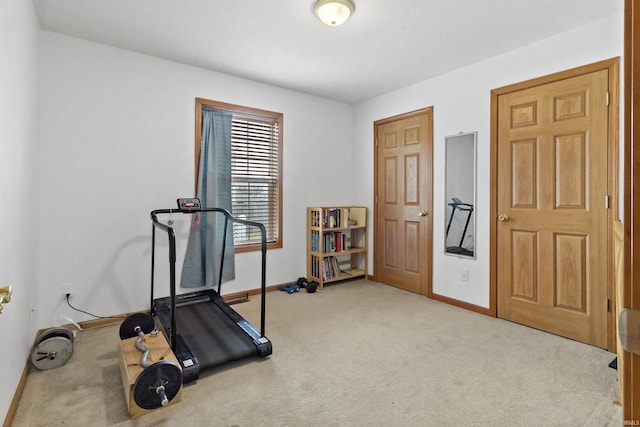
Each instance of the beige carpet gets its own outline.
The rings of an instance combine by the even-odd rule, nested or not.
[[[618,426],[622,424],[621,408],[612,403],[617,391],[616,371],[607,366],[614,356],[606,351],[505,321],[470,312],[380,284],[363,280],[336,284],[314,294],[273,292],[268,295],[267,336],[273,341],[274,354],[265,360],[251,360],[207,373],[194,384],[185,387],[182,402],[132,420],[128,418],[118,364],[118,326],[82,331],[76,337],[74,355],[66,365],[51,371],[31,371],[13,426],[338,426],[437,426],[460,425],[483,426]],[[257,326],[259,297],[233,307]]]

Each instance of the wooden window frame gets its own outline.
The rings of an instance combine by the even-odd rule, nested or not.
[[[206,107],[229,111],[236,113],[243,113],[266,118],[277,120],[279,128],[278,137],[278,149],[277,168],[278,172],[277,197],[277,227],[276,240],[272,242],[267,242],[267,249],[282,248],[282,168],[283,114],[276,112],[220,102],[201,98],[196,98],[195,109],[195,184],[197,192],[198,173],[200,158],[200,152],[202,121],[202,108]],[[255,251],[259,251],[262,247],[257,243],[255,244],[235,244],[235,253]]]

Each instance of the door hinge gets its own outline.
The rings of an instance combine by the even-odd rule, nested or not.
[[[610,208],[610,200],[609,195],[606,195],[605,198],[605,208],[608,209]]]
[[[375,202],[377,205],[378,201],[378,195],[376,195],[375,198]]]
[[[378,138],[376,138],[375,141],[375,146],[378,147]]]
[[[605,95],[605,102],[608,107],[610,104],[610,92],[607,91]]]
[[[608,297],[606,300],[606,312],[609,312],[610,310],[610,300]]]

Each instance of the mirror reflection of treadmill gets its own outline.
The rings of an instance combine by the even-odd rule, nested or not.
[[[454,197],[448,205],[452,208],[451,214],[446,229],[445,241],[447,241],[449,234],[452,222],[457,211],[460,211],[462,215],[465,211],[467,215],[465,224],[458,246],[446,246],[446,252],[453,254],[473,257],[474,251],[463,247],[463,243],[466,236],[471,217],[474,210],[474,205],[462,202],[459,198]]]

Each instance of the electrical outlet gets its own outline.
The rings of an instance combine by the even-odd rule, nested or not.
[[[69,294],[71,299],[71,294],[72,296],[75,291],[75,285],[72,283],[66,283],[62,285],[62,289],[63,297],[66,298],[66,295]]]
[[[464,269],[460,270],[460,280],[463,281],[467,282],[469,279],[469,270],[467,269]]]

